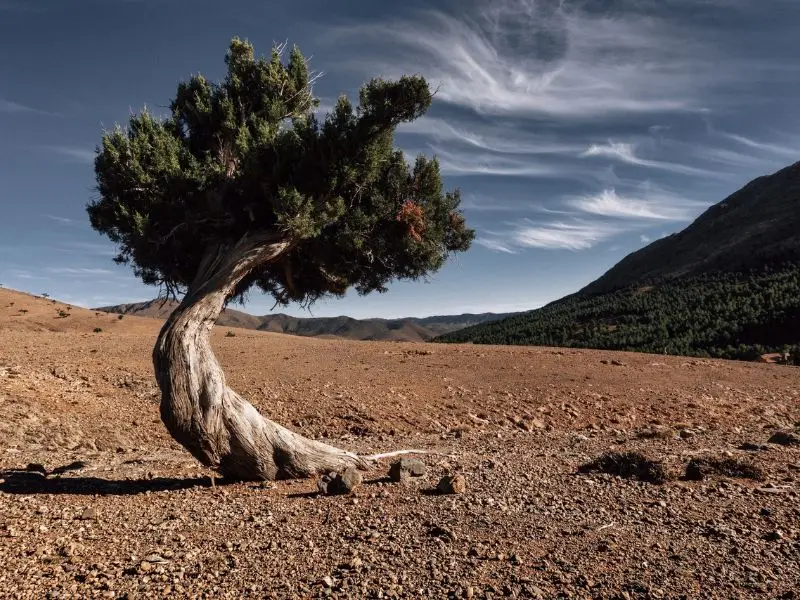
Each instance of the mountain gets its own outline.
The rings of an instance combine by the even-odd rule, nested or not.
[[[687,229],[657,241],[629,255],[594,282],[577,292],[542,308],[488,324],[482,324],[443,335],[434,341],[565,346],[749,359],[800,344],[800,162],[770,175],[758,178],[702,214]]]
[[[244,312],[226,308],[216,323],[223,327],[235,327],[306,336],[343,338],[357,340],[423,341],[470,326],[504,318],[510,315],[489,313],[394,319],[355,319],[347,316],[316,318],[299,318],[282,314],[255,316]],[[94,310],[122,314],[166,319],[177,306],[177,301],[156,299],[144,302],[101,307]]]
[[[597,280],[580,291],[589,294],[615,290],[640,282],[720,272],[747,272],[769,264],[800,263],[800,161],[771,175],[757,178],[721,202],[711,207],[683,231],[658,240],[638,251],[630,254]]]

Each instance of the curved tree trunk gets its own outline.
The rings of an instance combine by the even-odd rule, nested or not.
[[[156,377],[162,393],[161,417],[171,435],[205,465],[219,470],[225,477],[248,480],[295,478],[352,466],[363,469],[371,465],[373,457],[363,457],[301,436],[261,416],[254,407],[226,385],[224,373],[211,348],[209,337],[215,322],[238,283],[256,267],[274,260],[289,248],[291,242],[278,236],[266,235],[244,239],[231,248],[220,248],[206,256],[195,280],[177,309],[172,313],[159,334],[153,354]]]

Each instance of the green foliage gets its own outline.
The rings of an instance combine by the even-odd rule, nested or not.
[[[534,311],[489,324],[467,328],[436,339],[442,342],[469,342],[489,344],[521,344],[589,348],[752,360],[767,352],[777,352],[800,341],[800,266],[789,265],[750,273],[720,273],[633,286],[614,292],[594,295],[576,294]]]
[[[92,226],[118,244],[117,262],[130,263],[145,283],[166,285],[169,290],[185,290],[192,282],[205,255],[227,249],[248,236],[275,232],[291,243],[288,250],[277,259],[254,270],[235,291],[238,297],[254,284],[274,296],[278,303],[311,302],[325,294],[342,294],[353,285],[359,293],[382,290],[394,278],[416,279],[441,267],[449,253],[467,250],[474,235],[464,224],[458,191],[444,192],[437,160],[419,156],[411,167],[402,152],[392,146],[396,125],[422,116],[431,103],[431,92],[422,76],[405,76],[396,81],[370,80],[361,89],[357,108],[344,96],[321,123],[312,112],[319,102],[312,94],[313,77],[301,52],[295,47],[284,62],[282,48],[274,48],[269,58],[257,58],[249,42],[233,39],[226,57],[227,73],[223,81],[213,84],[199,74],[179,85],[168,116],[156,117],[146,110],[131,118],[127,127],[105,133],[94,164],[100,197],[87,206]],[[402,218],[404,202],[420,209],[422,229]]]

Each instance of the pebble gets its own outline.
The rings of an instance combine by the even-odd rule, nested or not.
[[[401,482],[405,473],[411,477],[420,477],[425,475],[427,471],[425,463],[418,459],[410,458],[402,458],[393,462],[390,466],[388,475],[391,480],[395,482]]]
[[[460,474],[442,477],[437,486],[438,492],[442,494],[463,494],[466,490],[466,481],[464,476]]]
[[[336,495],[349,494],[362,483],[362,477],[359,471],[353,467],[348,467],[341,473],[332,472],[322,476],[317,483],[318,490],[323,494],[328,495]]]
[[[88,507],[81,513],[80,518],[82,520],[96,520],[98,517],[98,513],[96,508],[92,507]]]

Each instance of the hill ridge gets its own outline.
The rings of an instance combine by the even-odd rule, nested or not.
[[[508,317],[515,313],[465,313],[454,315],[437,315],[425,317],[409,317],[394,319],[380,318],[358,319],[345,315],[330,317],[295,317],[282,313],[270,314],[259,316],[226,307],[216,324],[223,327],[236,327],[314,337],[337,337],[356,340],[423,341],[470,326]],[[113,313],[165,319],[178,306],[176,301],[156,298],[147,301],[94,308],[95,310]]]

